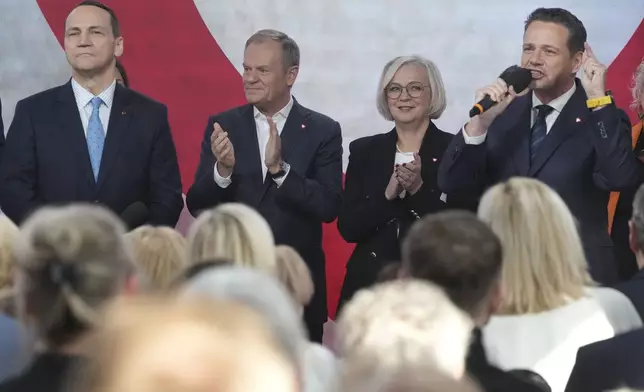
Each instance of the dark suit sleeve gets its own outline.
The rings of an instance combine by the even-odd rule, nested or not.
[[[470,145],[466,144],[461,129],[452,140],[447,149],[440,164],[438,174],[438,185],[441,190],[448,194],[480,194],[488,181],[487,164],[487,141],[477,145]]]
[[[36,192],[37,176],[37,164],[35,138],[33,125],[31,121],[26,102],[21,100],[16,107],[15,115],[8,132],[3,152],[3,158],[0,164],[0,205],[4,213],[17,224],[20,224],[25,217],[43,202],[37,198]]]
[[[596,155],[595,169],[593,179],[598,188],[610,191],[620,191],[637,186],[644,178],[644,174],[632,149],[631,138],[631,126],[627,115],[612,104],[595,111],[591,111],[588,120]]]
[[[306,178],[302,173],[298,173],[292,167],[281,185],[276,191],[277,202],[292,206],[322,222],[330,223],[337,217],[341,203],[342,183],[342,137],[339,123],[334,122],[327,138],[321,145],[314,159],[313,178]]]
[[[192,215],[196,217],[201,211],[214,207],[219,204],[225,202],[232,201],[232,190],[235,185],[234,173],[233,172],[232,183],[226,188],[222,188],[217,185],[214,179],[214,172],[215,158],[211,149],[210,138],[213,131],[213,124],[217,121],[215,117],[210,117],[206,126],[203,139],[201,145],[200,161],[194,179],[194,183],[190,188],[186,197],[186,205]]]
[[[149,220],[151,224],[160,225],[175,226],[180,216],[183,205],[181,180],[176,151],[170,128],[168,121],[167,110],[164,106],[162,114],[162,121],[154,142],[151,158],[149,173],[149,201],[148,206],[150,213]]]
[[[367,179],[373,178],[374,174],[369,172],[370,169],[365,158],[371,153],[368,148],[369,144],[364,143],[358,144],[362,140],[352,141],[349,147],[350,151],[349,161],[345,179],[345,190],[341,208],[337,223],[339,231],[344,240],[350,243],[357,243],[365,241],[372,236],[380,226],[401,215],[404,211],[401,200],[397,198],[391,201],[387,200],[384,195],[385,188],[374,194],[369,192],[363,185]]]
[[[2,116],[2,104],[0,99],[0,163],[2,159],[2,153],[4,145],[5,140],[4,131],[4,126]]]

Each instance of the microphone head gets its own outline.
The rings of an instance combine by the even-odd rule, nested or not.
[[[515,92],[520,93],[528,87],[532,81],[532,74],[530,70],[514,65],[505,70],[501,73],[500,78],[505,81],[508,86],[513,86]]]
[[[145,224],[149,217],[149,212],[147,207],[143,202],[137,201],[128,206],[121,214],[121,218],[125,223],[127,227],[131,230],[141,225]]]

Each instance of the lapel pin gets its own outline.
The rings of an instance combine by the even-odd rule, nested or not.
[[[582,121],[581,118],[577,117],[575,121],[577,122],[575,123],[580,123]]]
[[[306,128],[306,125],[305,124],[301,124],[301,128],[304,129]]]
[[[438,159],[435,157],[433,157],[432,160],[434,162],[436,162]]]

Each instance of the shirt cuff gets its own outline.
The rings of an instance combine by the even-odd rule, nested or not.
[[[284,163],[285,167],[286,167],[285,172],[286,173],[282,176],[277,178],[272,178],[273,180],[276,184],[278,188],[280,187],[288,175],[290,171],[290,166],[288,163]]]
[[[213,171],[214,171],[214,180],[217,185],[222,188],[226,188],[232,183],[231,176],[232,175],[230,175],[226,177],[222,177],[219,173],[217,169],[217,163],[215,163]]]
[[[477,136],[473,136],[473,137],[466,134],[465,127],[464,125],[462,129],[462,134],[466,145],[479,145],[483,143],[486,139],[487,132],[481,135]]]

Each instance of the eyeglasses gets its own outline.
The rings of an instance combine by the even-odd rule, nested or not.
[[[387,85],[384,89],[386,96],[391,99],[398,99],[401,95],[403,90],[406,90],[409,96],[413,98],[418,98],[424,94],[425,88],[430,87],[418,82],[411,82],[406,86],[402,86],[396,83],[391,84]]]

